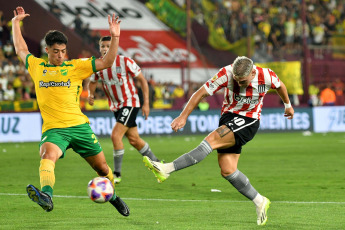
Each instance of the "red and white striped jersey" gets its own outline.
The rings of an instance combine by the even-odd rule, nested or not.
[[[225,87],[224,94],[224,99],[221,114],[227,113],[229,112],[252,118],[259,119],[261,114],[263,103],[263,99],[265,95],[269,89],[275,89],[280,87],[280,81],[278,77],[271,69],[258,67],[254,65],[253,67],[256,71],[255,76],[251,82],[248,87],[244,88],[239,86],[237,82],[233,78],[233,71],[232,65],[228,65],[228,66],[221,68],[217,74],[211,79],[207,81],[204,85],[205,88],[210,95],[212,95],[221,89]]]
[[[139,66],[130,58],[123,56],[117,55],[113,64],[111,68],[108,68],[98,72],[91,75],[91,81],[94,82],[101,80],[104,91],[107,96],[110,110],[114,111],[118,111],[121,107],[140,107],[139,96],[133,79],[140,74],[141,70]]]

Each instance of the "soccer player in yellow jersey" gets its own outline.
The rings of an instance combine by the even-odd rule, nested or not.
[[[102,149],[95,135],[88,124],[89,120],[81,111],[79,107],[79,98],[82,91],[82,83],[83,79],[87,78],[94,72],[111,67],[115,59],[119,43],[120,31],[120,21],[113,13],[112,17],[108,15],[109,30],[111,35],[111,39],[110,52],[101,59],[90,58],[65,61],[67,38],[63,33],[55,30],[48,31],[45,37],[45,41],[47,45],[46,50],[48,57],[48,63],[42,59],[34,57],[29,51],[26,43],[20,31],[20,22],[26,17],[31,15],[25,13],[23,7],[17,7],[14,11],[14,17],[12,21],[13,40],[15,49],[17,54],[24,63],[30,74],[34,82],[36,91],[38,104],[43,118],[42,136],[40,144],[40,154],[41,158],[39,170],[41,190],[32,185],[28,185],[26,189],[30,199],[35,202],[48,212],[53,210],[53,187],[55,183],[55,175],[54,170],[56,161],[65,156],[65,151],[70,147],[88,162],[92,168],[96,171],[99,176],[107,177],[113,183],[114,180],[112,171],[106,162]],[[128,216],[130,212],[128,206],[115,193],[110,202],[118,211],[121,215]]]

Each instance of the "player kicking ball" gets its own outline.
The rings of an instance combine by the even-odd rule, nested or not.
[[[98,140],[89,125],[89,120],[81,111],[79,105],[82,88],[82,81],[90,76],[94,72],[110,67],[115,59],[119,43],[120,29],[120,22],[114,13],[112,17],[108,16],[109,29],[111,36],[110,52],[102,59],[77,59],[65,61],[67,49],[67,38],[62,32],[54,30],[48,31],[45,37],[46,46],[46,51],[48,55],[48,62],[42,59],[34,57],[29,51],[26,43],[21,33],[19,23],[26,17],[31,15],[25,13],[23,7],[17,7],[14,11],[13,26],[12,26],[14,46],[17,54],[24,63],[29,72],[34,83],[37,96],[37,100],[43,120],[42,132],[42,136],[40,144],[40,156],[41,158],[39,170],[41,191],[33,185],[28,185],[26,189],[29,198],[48,212],[53,211],[53,189],[55,182],[55,164],[60,158],[64,158],[66,150],[71,148],[89,163],[99,176],[106,177],[114,184],[112,171],[106,162],[104,154]],[[113,197],[108,201],[116,208],[118,212],[124,216],[128,216],[131,212],[125,202],[114,193]]]
[[[260,118],[264,97],[268,90],[275,89],[285,105],[285,116],[289,119],[293,119],[294,111],[289,100],[287,90],[284,84],[273,71],[267,68],[261,68],[254,65],[252,60],[243,56],[236,58],[233,64],[221,68],[217,74],[192,95],[183,111],[170,125],[175,132],[184,127],[188,117],[201,100],[206,97],[214,94],[224,87],[224,99],[218,128],[210,133],[195,149],[179,157],[171,163],[161,163],[152,161],[146,157],[143,158],[144,163],[154,174],[159,182],[165,181],[172,173],[187,167],[197,164],[209,155],[213,150],[217,150],[218,154],[218,162],[221,169],[221,175],[233,185],[239,192],[252,201],[256,205],[257,221],[257,225],[265,225],[267,221],[267,211],[271,203],[269,199],[259,193],[251,184],[248,179],[237,167],[242,147],[255,136],[260,124]]]

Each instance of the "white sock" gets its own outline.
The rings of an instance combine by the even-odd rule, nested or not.
[[[175,171],[174,163],[172,162],[168,163],[166,163],[162,164],[164,168],[165,172],[169,174]]]
[[[264,200],[264,197],[258,193],[254,199],[252,200],[257,207],[261,205]]]

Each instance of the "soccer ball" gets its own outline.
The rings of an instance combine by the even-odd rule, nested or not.
[[[104,177],[97,177],[93,179],[88,183],[87,191],[89,196],[91,200],[97,203],[104,203],[110,200],[114,194],[114,189],[112,184],[109,179],[108,179]]]

